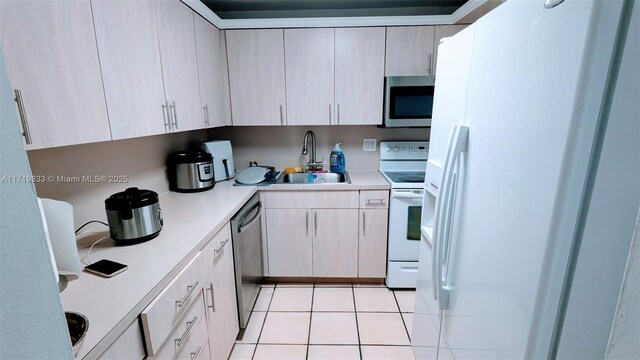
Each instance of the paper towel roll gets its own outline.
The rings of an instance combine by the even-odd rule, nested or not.
[[[45,198],[41,199],[51,242],[53,253],[59,274],[66,276],[68,280],[74,280],[78,278],[82,268],[77,248],[76,241],[73,218],[73,207],[69,203]]]

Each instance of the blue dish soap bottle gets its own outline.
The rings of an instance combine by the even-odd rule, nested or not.
[[[340,146],[341,143],[336,143],[331,153],[330,158],[330,171],[333,173],[344,174],[345,170],[345,157]]]

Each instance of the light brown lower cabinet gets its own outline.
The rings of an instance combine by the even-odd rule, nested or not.
[[[236,294],[233,248],[229,223],[209,241],[209,242],[178,274],[143,311],[141,315],[143,339],[146,344],[147,359],[227,359],[230,354],[239,330]]]
[[[389,194],[388,190],[371,191],[270,191],[264,193],[264,197],[268,270],[268,277],[285,277],[354,278],[358,277],[371,278],[385,278],[386,271],[388,200]]]
[[[359,209],[359,217],[358,270],[358,276],[368,278],[380,278],[386,276],[387,253],[388,210],[389,209]]]
[[[207,268],[208,280],[205,286],[205,299],[211,355],[210,359],[221,360],[226,360],[230,354],[239,330],[234,266],[233,247],[231,239],[230,225],[222,229],[204,249],[205,255],[208,263]]]

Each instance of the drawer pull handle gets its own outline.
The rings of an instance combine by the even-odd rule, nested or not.
[[[224,247],[229,241],[229,239],[227,239],[225,240],[220,242],[220,246],[216,249],[214,249],[214,252],[217,254],[221,252]]]
[[[385,205],[385,203],[384,199],[367,199],[366,201],[366,205],[381,205],[379,206]]]
[[[194,360],[198,358],[202,350],[202,347],[197,347],[199,348],[195,351],[197,352],[191,352],[190,355],[191,360]]]
[[[186,339],[190,333],[198,318],[196,315],[191,321],[186,322],[187,326],[187,327],[181,338],[177,339],[175,339],[176,345],[178,347],[180,347]]]
[[[188,290],[184,297],[179,301],[177,301],[175,302],[178,308],[182,307],[193,292],[197,287],[199,283],[197,280],[193,285],[187,286],[187,290]]]

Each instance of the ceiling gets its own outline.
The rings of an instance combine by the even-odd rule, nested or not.
[[[397,16],[420,16],[451,15],[468,1],[466,0],[201,0],[201,2],[223,20],[289,18],[287,19],[306,18],[325,18]]]

